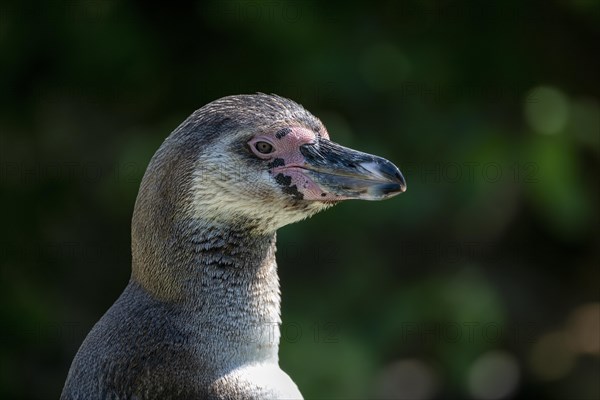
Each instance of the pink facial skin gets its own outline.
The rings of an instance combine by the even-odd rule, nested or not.
[[[314,143],[318,140],[317,134],[311,130],[300,126],[290,126],[276,131],[257,135],[248,142],[252,150],[257,157],[267,160],[271,160],[269,164],[269,172],[275,181],[281,185],[283,192],[291,195],[296,199],[319,201],[341,200],[342,198],[326,192],[306,174],[307,166],[306,160],[300,151],[300,147],[305,144]],[[273,148],[272,152],[265,154],[259,152],[256,148],[257,142],[268,142]],[[324,139],[329,139],[328,133],[324,129],[320,134]]]

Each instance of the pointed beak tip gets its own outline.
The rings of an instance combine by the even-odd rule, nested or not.
[[[402,175],[399,171],[393,175],[393,178],[389,179],[388,183],[384,183],[377,186],[376,189],[379,194],[379,199],[383,199],[393,197],[400,194],[405,192],[407,188],[406,183]]]
[[[390,191],[389,189],[386,194],[393,196],[396,195],[404,193],[406,190],[406,185],[403,181],[402,183],[394,183]]]
[[[400,193],[404,193],[407,189],[406,180],[398,168],[396,174],[395,172],[395,177],[399,186],[398,190]]]

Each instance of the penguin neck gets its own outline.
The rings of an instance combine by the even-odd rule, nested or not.
[[[207,308],[207,299],[211,299],[209,304],[225,306],[226,314],[234,315],[242,311],[247,318],[261,315],[279,313],[280,302],[279,293],[279,282],[275,255],[276,249],[276,233],[262,234],[250,229],[246,229],[239,226],[208,223],[200,223],[196,221],[181,239],[182,247],[174,249],[176,254],[188,253],[193,261],[186,268],[184,280],[179,282],[186,295],[186,301],[194,305],[200,305],[203,309]]]
[[[216,340],[210,347],[226,349],[230,356],[237,359],[236,364],[252,361],[276,361],[279,342],[280,308],[280,291],[275,257],[276,245],[276,236],[274,232],[269,234],[259,233],[240,224],[226,224],[195,219],[172,225],[169,233],[161,239],[161,251],[153,252],[156,258],[142,257],[136,251],[134,242],[132,279],[160,300],[178,303],[178,307],[189,317],[189,328],[197,331],[203,342]],[[136,265],[143,259],[147,265]]]

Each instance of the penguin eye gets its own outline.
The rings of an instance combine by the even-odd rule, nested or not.
[[[268,154],[273,152],[273,147],[270,143],[262,141],[260,141],[255,143],[255,148],[259,153],[264,154]]]

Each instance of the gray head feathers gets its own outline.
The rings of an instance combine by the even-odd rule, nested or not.
[[[204,398],[225,399],[302,398],[297,386],[278,366],[280,296],[275,257],[275,232],[281,226],[301,220],[340,201],[352,198],[374,200],[387,198],[404,191],[406,186],[400,171],[388,160],[346,148],[330,141],[328,132],[319,120],[295,102],[275,95],[256,94],[224,97],[197,110],[172,132],[152,158],[141,183],[132,218],[132,276],[124,292],[91,331],[74,359],[61,399],[135,399]]]

